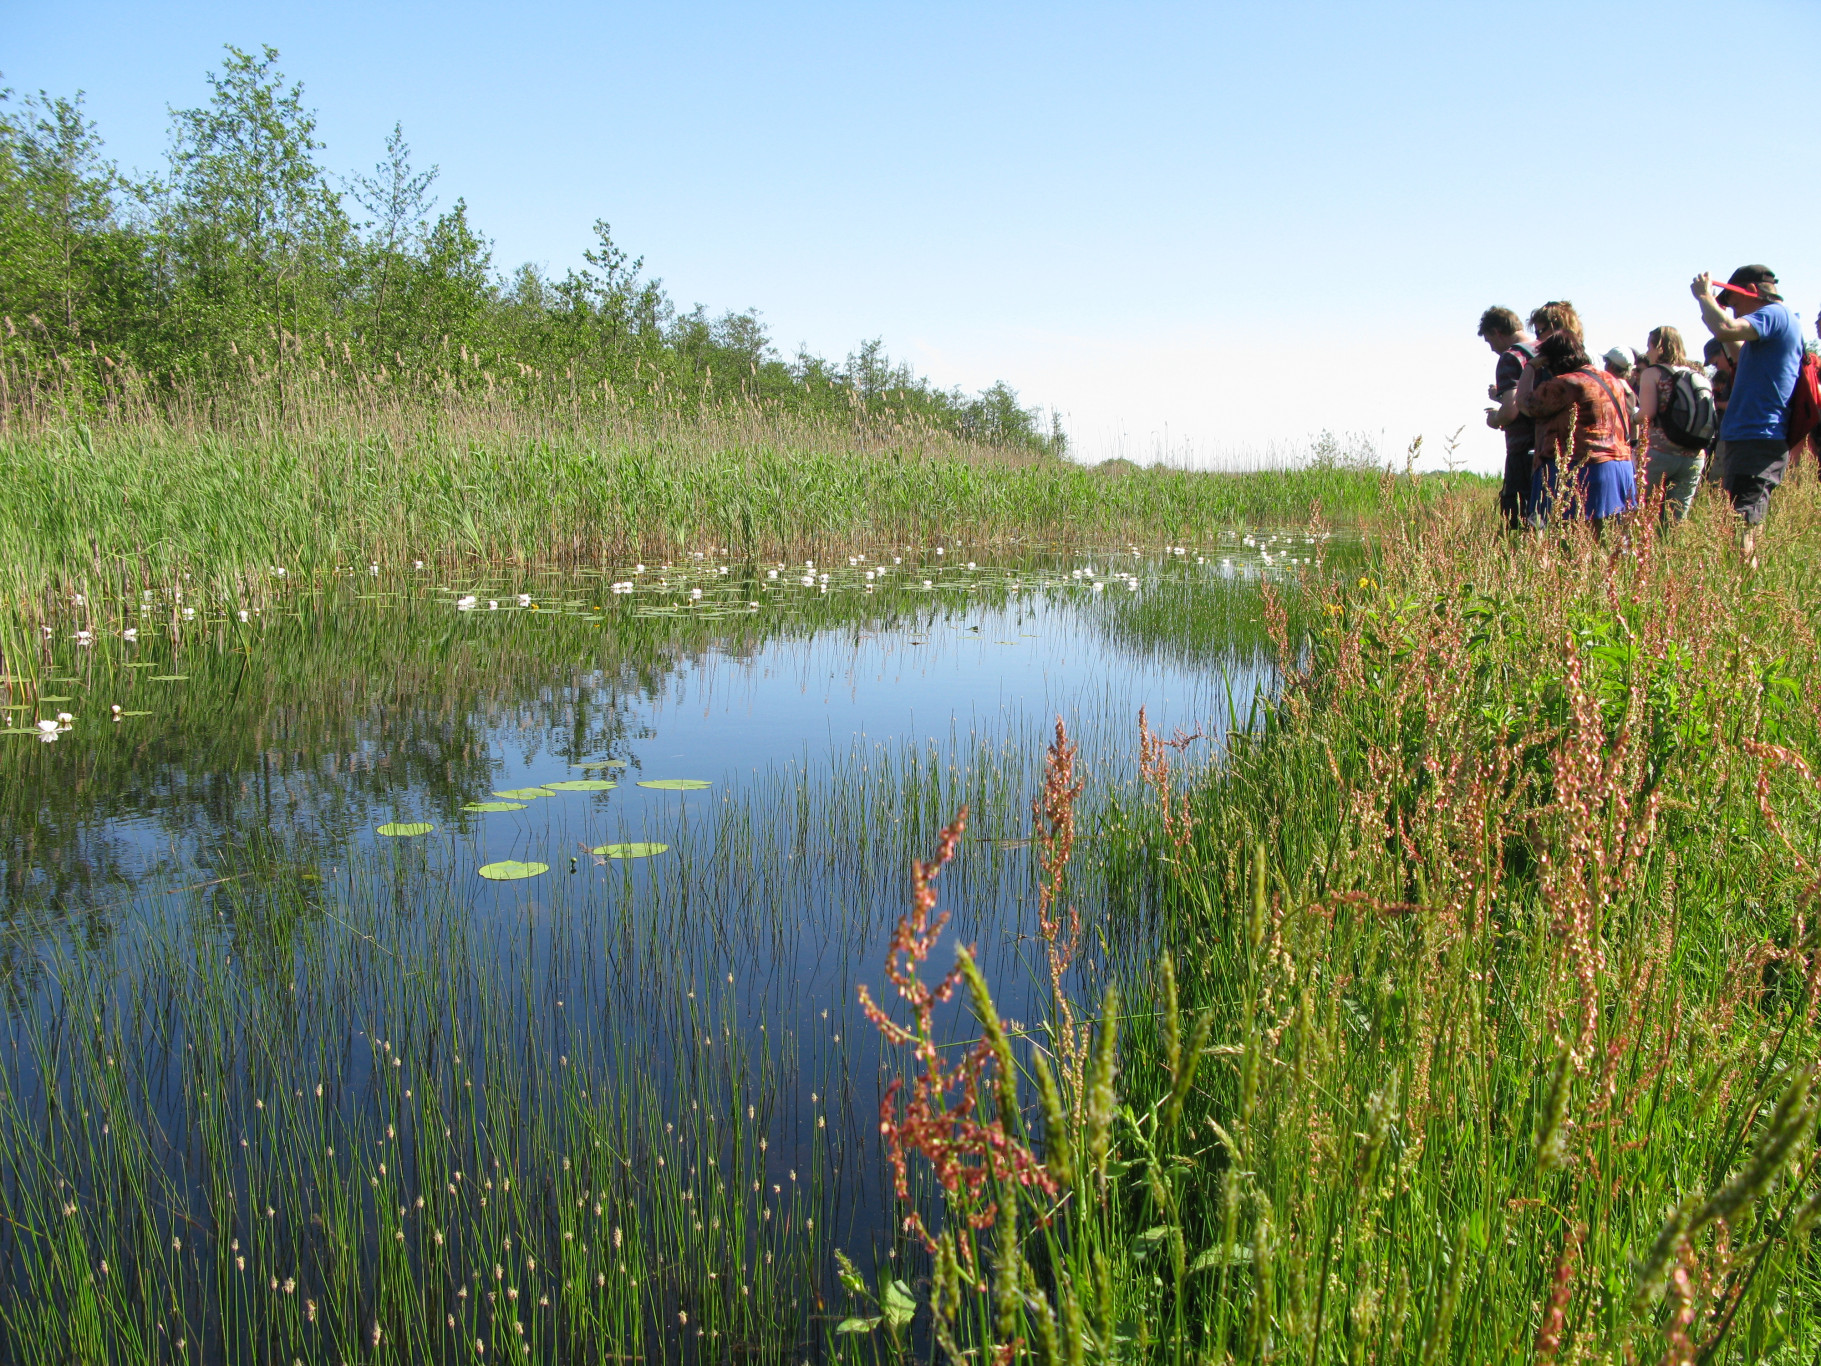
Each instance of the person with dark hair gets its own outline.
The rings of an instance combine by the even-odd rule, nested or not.
[[[1679,522],[1686,518],[1700,484],[1704,460],[1703,451],[1678,445],[1663,428],[1658,415],[1667,412],[1678,373],[1689,369],[1682,335],[1677,328],[1665,324],[1649,332],[1644,368],[1638,374],[1639,417],[1647,434],[1644,456],[1645,490],[1664,489],[1663,517]]]
[[[1739,267],[1717,291],[1709,274],[1698,275],[1690,285],[1708,329],[1736,360],[1736,371],[1719,435],[1723,487],[1746,528],[1742,551],[1749,558],[1753,552],[1755,529],[1765,517],[1772,491],[1780,484],[1790,459],[1785,433],[1787,411],[1800,371],[1804,347],[1799,322],[1783,302],[1774,272],[1760,264]]]
[[[1534,354],[1534,348],[1517,314],[1511,309],[1495,306],[1484,311],[1479,322],[1479,335],[1496,355],[1494,381],[1487,391],[1496,406],[1486,408],[1487,426],[1504,433],[1505,449],[1504,477],[1500,492],[1500,509],[1508,529],[1518,530],[1529,520],[1534,440],[1533,421],[1518,410],[1515,394],[1524,369]]]
[[[1538,365],[1550,371],[1550,377],[1535,384],[1521,406],[1536,422],[1536,458],[1540,490],[1553,483],[1561,486],[1566,517],[1588,519],[1598,531],[1606,521],[1635,506],[1636,494],[1629,401],[1613,378],[1595,369],[1579,335],[1560,329],[1538,342]]]

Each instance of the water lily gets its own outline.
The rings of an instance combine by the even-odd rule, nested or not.
[[[421,560],[413,560],[413,566],[414,570],[422,570],[424,567],[424,562]]]
[[[902,565],[902,557],[894,556],[893,561],[893,565]]]
[[[54,738],[59,728],[59,721],[47,718],[38,720],[36,724],[38,730],[43,735]]]
[[[457,599],[456,607],[458,611],[466,611],[473,610],[477,603],[476,597],[472,595],[465,595]]]
[[[278,567],[274,569],[275,576],[282,578],[287,576],[287,570],[283,567]]]
[[[81,629],[76,632],[73,638],[78,646],[86,647],[92,645],[93,641],[93,637],[90,631],[85,629]]]
[[[815,582],[815,575],[807,573],[802,576],[800,581],[803,586],[814,586]]]
[[[925,589],[929,589],[933,587],[932,581],[928,579],[924,579],[921,586]]]
[[[497,611],[499,605],[497,600],[489,600],[487,605],[489,611]]]
[[[645,571],[645,566],[642,563],[635,565],[634,574],[643,574]]]
[[[247,623],[250,621],[250,612],[246,609],[240,609],[237,614],[240,622]]]
[[[112,704],[111,709],[112,719],[118,722],[121,718],[123,708],[118,704]]]
[[[767,578],[770,580],[776,580],[779,576],[778,569],[772,569],[768,571]]]
[[[378,577],[379,572],[379,566],[375,563],[371,563],[369,569],[370,576]]]
[[[701,588],[695,588],[691,590],[691,597],[692,601],[701,599],[703,595]]]
[[[73,594],[73,602],[76,607],[81,607],[86,605],[86,598],[84,594],[80,593]]]
[[[122,639],[128,642],[136,642],[138,635],[138,628],[134,627],[127,627],[122,632]]]

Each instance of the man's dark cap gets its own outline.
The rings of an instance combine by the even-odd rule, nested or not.
[[[1731,274],[1727,284],[1747,286],[1745,290],[1737,291],[1752,297],[1759,297],[1771,300],[1780,300],[1777,276],[1768,266],[1754,264],[1740,267]]]

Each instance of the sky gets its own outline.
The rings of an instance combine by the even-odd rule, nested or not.
[[[1697,271],[1769,263],[1806,322],[1821,303],[1821,269],[1809,247],[1821,214],[1821,157],[1809,92],[1821,39],[1821,4],[1806,0],[1377,3],[839,4],[362,3],[93,3],[69,7],[0,0],[0,86],[85,97],[111,156],[127,168],[162,169],[171,109],[201,104],[223,47],[272,45],[318,115],[324,162],[341,175],[372,170],[396,121],[447,205],[462,196],[503,274],[530,260],[558,273],[580,263],[599,218],[684,307],[757,308],[781,351],[843,356],[873,336],[938,384],[976,390],[999,380],[1061,416],[1077,456],[1220,466],[1296,458],[1324,430],[1396,458],[1421,434],[1424,467],[1496,468],[1503,447],[1482,417],[1494,359],[1474,334],[1481,309],[1572,299],[1597,353],[1667,322],[1704,337],[1688,284]]]

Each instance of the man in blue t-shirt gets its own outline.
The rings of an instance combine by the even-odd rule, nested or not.
[[[1763,265],[1748,265],[1734,271],[1725,286],[1717,288],[1705,272],[1690,285],[1710,333],[1737,357],[1736,371],[1719,435],[1723,487],[1746,526],[1745,555],[1751,556],[1754,528],[1764,520],[1772,490],[1781,482],[1790,458],[1785,433],[1787,409],[1799,375],[1804,347],[1798,320],[1783,303],[1775,274]]]

